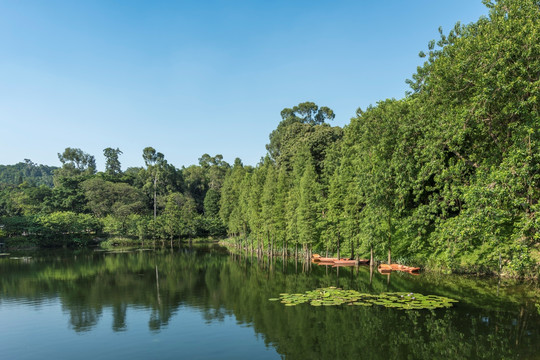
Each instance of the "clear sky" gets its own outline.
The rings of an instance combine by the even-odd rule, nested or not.
[[[364,108],[386,98],[402,98],[407,88],[405,82],[422,62],[417,53],[426,49],[429,40],[438,38],[439,25],[447,32],[458,21],[469,24],[488,12],[479,0],[436,1],[432,0],[338,1],[296,0],[150,1],[0,0],[0,164],[13,164],[27,158],[37,163],[60,166],[57,154],[67,147],[76,147],[95,156],[99,171],[104,169],[103,148],[120,147],[122,167],[143,166],[142,149],[148,145],[163,153],[168,161],[178,167],[197,163],[202,154],[222,154],[230,164],[239,156],[245,164],[255,165],[264,154],[269,133],[280,123],[280,110],[308,100],[332,108],[336,114],[335,124],[342,126],[348,123],[358,107]]]

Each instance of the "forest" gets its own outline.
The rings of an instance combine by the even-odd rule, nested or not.
[[[439,28],[440,38],[429,42],[426,50],[419,53],[424,62],[407,82],[411,88],[403,99],[386,99],[358,111],[344,128],[329,125],[336,115],[331,108],[308,101],[282,110],[279,125],[270,133],[266,152],[257,166],[244,166],[238,157],[231,166],[219,155],[202,155],[198,164],[179,169],[166,161],[164,154],[149,146],[143,150],[144,167],[121,170],[120,149],[105,148],[106,170],[97,173],[94,157],[77,148],[68,148],[58,155],[62,166],[56,169],[27,162],[0,168],[0,241],[9,246],[61,246],[84,245],[98,239],[164,240],[189,239],[200,236],[227,237],[232,244],[261,253],[288,254],[330,253],[338,256],[363,257],[374,251],[376,259],[388,258],[446,272],[501,273],[516,276],[538,277],[540,260],[539,230],[540,220],[540,4],[534,0],[502,0],[495,3],[485,1],[489,15],[467,25],[458,23],[448,33]]]

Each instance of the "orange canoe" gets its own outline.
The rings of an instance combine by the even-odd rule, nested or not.
[[[336,258],[332,258],[321,257],[312,259],[314,262],[331,262],[338,261],[338,259]]]
[[[339,259],[334,261],[334,266],[354,266],[358,265],[358,261],[356,260],[343,259]]]
[[[397,264],[389,264],[391,265],[385,264],[381,264],[378,266],[378,270],[381,271],[387,272],[388,271],[394,271],[413,272],[417,272],[421,269],[418,267],[413,267]]]
[[[313,254],[312,257],[312,261],[317,262],[332,262],[339,259],[335,258],[323,257],[321,255],[317,254]]]

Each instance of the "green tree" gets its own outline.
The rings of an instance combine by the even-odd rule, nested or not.
[[[147,167],[147,172],[149,175],[149,180],[150,180],[153,192],[153,211],[154,221],[156,221],[157,213],[157,202],[158,186],[163,175],[164,169],[166,167],[167,163],[162,153],[158,152],[152,147],[146,147],[143,151],[143,158]]]
[[[270,142],[266,145],[269,155],[276,163],[279,167],[284,166],[290,170],[292,165],[292,160],[297,151],[305,146],[309,148],[312,157],[320,161],[324,160],[326,148],[332,143],[338,140],[342,135],[342,129],[338,127],[331,127],[324,121],[329,120],[333,120],[335,116],[332,110],[326,107],[319,108],[317,105],[311,102],[306,102],[292,108],[285,108],[281,113],[282,120],[277,127],[269,136]],[[320,174],[321,170],[316,163],[317,172]]]
[[[119,160],[119,156],[123,152],[118,148],[114,149],[109,147],[105,149],[104,148],[103,152],[106,159],[106,168],[105,172],[110,175],[115,176],[122,174],[121,168],[121,164]]]
[[[62,154],[58,153],[58,157],[62,165],[61,171],[61,175],[66,176],[72,175],[87,174],[94,174],[96,171],[96,165],[94,156],[85,153],[80,149],[67,147]]]

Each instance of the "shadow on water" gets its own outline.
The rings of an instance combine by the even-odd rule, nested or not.
[[[321,358],[355,358],[362,356],[374,359],[433,359],[436,355],[450,359],[494,359],[511,358],[534,359],[540,352],[540,315],[535,304],[540,302],[538,289],[534,286],[521,285],[511,281],[425,274],[416,277],[406,273],[381,274],[369,266],[335,268],[279,258],[258,257],[248,254],[229,254],[221,247],[205,245],[179,249],[170,248],[153,251],[111,251],[43,252],[0,257],[0,305],[5,301],[37,304],[59,298],[63,311],[69,314],[70,328],[77,333],[93,332],[106,313],[111,312],[113,332],[129,331],[128,308],[149,308],[148,329],[153,332],[164,331],[181,307],[187,307],[199,310],[207,321],[222,321],[227,315],[234,315],[239,326],[248,325],[280,354],[290,359]],[[405,311],[380,307],[364,308],[349,306],[313,308],[306,304],[287,308],[280,303],[267,301],[281,293],[298,293],[329,285],[369,293],[403,291],[444,296],[459,300],[455,307],[448,309],[413,311]]]

